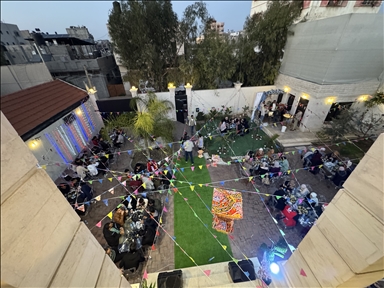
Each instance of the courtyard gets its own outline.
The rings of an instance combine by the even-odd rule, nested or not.
[[[209,159],[194,157],[195,163],[194,168],[183,160],[183,154],[175,162],[176,173],[171,189],[159,191],[145,191],[144,196],[158,198],[164,206],[155,243],[146,253],[151,258],[141,265],[138,272],[128,277],[129,283],[140,283],[147,274],[175,269],[257,257],[262,257],[259,247],[264,243],[269,246],[283,239],[289,248],[283,259],[288,259],[305,234],[300,225],[290,228],[285,226],[283,222],[276,217],[277,211],[266,205],[266,199],[275,192],[284,181],[293,180],[297,186],[305,184],[318,194],[319,203],[329,203],[338,191],[332,182],[303,169],[301,155],[305,149],[314,148],[310,146],[292,147],[280,152],[287,157],[292,173],[278,178],[268,186],[256,179],[252,181],[242,173],[242,161],[232,160],[231,155],[238,153],[243,156],[244,152],[264,146],[268,138],[264,132],[251,126],[250,133],[227,142],[226,151],[222,156],[226,165],[213,165]],[[111,220],[111,216],[122,201],[130,194],[136,192],[128,186],[121,185],[121,176],[126,168],[132,171],[136,162],[146,163],[146,155],[138,150],[138,145],[128,131],[127,140],[115,156],[105,177],[100,177],[88,182],[94,191],[94,198],[98,200],[90,206],[89,214],[81,218],[102,246],[106,245],[103,233],[103,226]],[[241,192],[242,200],[243,218],[235,221],[233,232],[228,235],[212,229],[212,218],[211,207],[214,188]],[[183,124],[175,121],[174,145],[166,145],[158,149],[152,149],[151,156],[158,161],[170,155],[176,155],[181,145],[178,141],[187,127]],[[207,146],[209,154],[214,153],[218,147],[216,141]],[[256,134],[264,136],[256,141]]]

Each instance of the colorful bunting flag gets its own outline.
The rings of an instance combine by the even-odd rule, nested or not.
[[[81,206],[77,208],[79,210],[83,212],[85,211],[85,207],[86,206],[82,205]]]
[[[112,212],[109,212],[107,216],[108,216],[111,220],[113,216]]]
[[[108,206],[108,199],[104,199],[103,201],[106,206]]]
[[[100,201],[101,200],[101,196],[100,195],[96,197],[95,198],[96,201]]]
[[[168,212],[167,208],[164,206],[163,209],[164,212]]]
[[[112,188],[108,190],[111,194],[114,194],[114,188]]]
[[[211,270],[204,270],[205,275],[209,277],[211,272]]]
[[[100,228],[102,224],[100,220],[96,225],[96,227]]]

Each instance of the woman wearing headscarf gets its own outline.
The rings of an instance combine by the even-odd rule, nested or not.
[[[313,156],[312,154],[311,165],[316,167],[310,170],[311,173],[316,174],[320,171],[320,168],[318,166],[323,164],[322,158],[322,154],[318,151],[320,150],[315,150]]]
[[[297,197],[302,198],[306,197],[310,192],[309,191],[306,185],[304,184],[302,184],[296,194]]]

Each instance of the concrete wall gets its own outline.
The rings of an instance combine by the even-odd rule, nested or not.
[[[51,75],[46,66],[42,63],[35,64],[27,64],[13,65],[1,66],[1,96],[16,92],[24,89],[48,82],[53,80]]]
[[[120,272],[85,225],[73,210],[44,170],[36,167],[37,160],[1,112],[1,166],[2,170],[1,193],[1,217],[2,221],[1,236],[1,285],[11,287],[130,287],[129,283],[122,277]]]
[[[46,62],[48,68],[51,73],[54,73],[67,72],[84,71],[84,66],[85,64],[88,70],[100,70],[96,59],[88,59],[84,60],[82,59],[76,60],[72,60],[68,59],[67,61],[63,60],[54,61]]]
[[[41,165],[46,165],[46,172],[52,180],[57,180],[67,167],[64,161],[57,152],[48,139],[44,134],[48,133],[52,136],[52,131],[59,131],[64,135],[63,131],[60,127],[65,125],[63,118],[70,114],[69,112],[68,114],[40,132],[32,136],[26,143],[32,153],[39,163]],[[96,112],[92,103],[92,98],[84,104],[89,107],[88,111],[93,111],[92,115],[90,115],[93,120],[94,129],[91,136],[87,140],[87,144],[92,137],[98,134],[100,130],[104,125],[100,114]],[[65,157],[72,162],[77,157],[78,153],[73,142],[69,136],[68,136],[70,148],[68,148],[68,156]],[[71,112],[75,113],[79,110],[77,108]],[[34,139],[39,139],[35,141]]]
[[[272,287],[366,287],[384,277],[384,240],[383,236],[384,226],[384,184],[382,180],[384,155],[383,151],[384,137],[382,133],[369,150],[340,190],[302,241],[291,257],[282,265],[280,275],[273,276]],[[303,270],[306,276],[300,275]]]
[[[256,87],[241,87],[238,91],[236,88],[232,88],[212,90],[199,90],[195,91],[190,88],[186,89],[188,104],[188,115],[197,115],[196,108],[197,108],[206,115],[213,108],[220,110],[223,106],[232,108],[233,113],[240,113],[244,111],[241,107],[248,106],[251,111],[253,108],[255,97],[257,92],[270,91],[268,90],[276,89],[276,86],[258,86]],[[157,98],[171,101],[175,106],[174,110],[169,112],[169,118],[176,120],[175,88],[171,88],[169,92],[156,92]],[[272,95],[267,100],[273,100],[277,99],[277,95]]]
[[[102,74],[93,74],[89,76],[93,85],[94,86],[95,86],[97,91],[98,99],[105,99],[110,97],[108,90],[106,76]],[[62,76],[56,77],[66,81],[82,89],[85,89],[84,81],[88,86],[88,81],[85,75],[81,76],[82,75],[77,75],[75,76]]]

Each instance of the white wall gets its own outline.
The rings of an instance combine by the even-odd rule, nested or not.
[[[309,21],[322,19],[332,17],[348,14],[355,13],[378,13],[380,9],[380,5],[375,7],[371,7],[370,5],[365,6],[355,7],[356,2],[360,1],[352,1],[354,0],[345,1],[346,3],[345,7],[320,7],[322,0],[310,1],[310,6],[307,8],[302,10],[301,17]]]
[[[1,96],[16,92],[21,90],[52,81],[52,77],[46,66],[42,63],[38,63],[36,64],[27,64],[13,65],[1,66]]]
[[[258,13],[261,13],[266,11],[268,7],[268,2],[270,1],[255,0],[257,1],[252,1],[250,16],[251,18],[254,14]]]
[[[40,165],[44,165],[48,164],[46,167],[46,172],[54,182],[61,174],[65,170],[67,166],[64,161],[52,146],[49,140],[46,138],[45,133],[49,133],[51,136],[53,131],[61,131],[59,126],[64,126],[65,124],[63,120],[64,117],[70,114],[69,113],[63,117],[29,139],[30,140],[25,141],[31,151],[38,161]],[[89,142],[92,137],[98,134],[100,130],[103,126],[103,123],[100,114],[94,111],[94,107],[89,99],[84,105],[89,105],[88,113],[90,111],[94,112],[92,116],[90,115],[93,120],[94,129],[92,133],[87,142]],[[68,149],[70,153],[71,157],[70,161],[72,161],[76,158],[78,154],[73,142],[69,136],[68,138],[73,149]],[[38,139],[35,146],[32,145],[33,140],[37,138]],[[77,108],[72,111],[76,114]],[[58,165],[54,163],[60,163]]]
[[[231,107],[233,112],[234,113],[240,113],[243,111],[242,107],[249,106],[250,111],[252,111],[255,98],[257,92],[266,92],[277,88],[274,86],[258,86],[256,87],[242,87],[238,92],[235,88],[231,88],[212,90],[192,90],[190,94],[187,88],[188,110],[188,115],[197,115],[196,108],[197,108],[206,115],[213,107],[219,110],[223,107],[220,106]],[[155,93],[159,99],[170,100],[175,106],[175,101],[174,90],[169,92],[161,92]],[[176,107],[168,115],[170,119],[176,120]],[[273,100],[277,99],[277,95],[272,95],[269,99]]]

